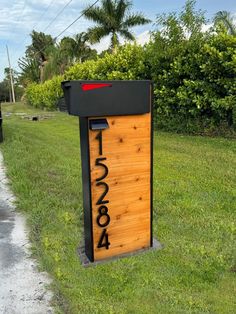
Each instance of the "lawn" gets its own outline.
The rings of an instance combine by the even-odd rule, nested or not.
[[[40,262],[42,269],[48,271],[53,279],[52,288],[55,293],[54,303],[59,313],[116,313],[136,314],[141,313],[207,313],[236,314],[236,141],[227,139],[186,136],[160,132],[155,132],[154,155],[154,236],[165,245],[162,251],[152,251],[136,256],[125,258],[88,268],[84,268],[80,263],[76,250],[82,238],[83,230],[82,201],[78,119],[56,111],[47,120],[31,121],[14,114],[18,112],[45,114],[45,112],[30,109],[21,104],[7,106],[3,104],[3,111],[14,113],[4,118],[4,131],[5,141],[0,147],[3,153],[12,188],[17,197],[17,208],[27,214],[33,245],[33,253]]]

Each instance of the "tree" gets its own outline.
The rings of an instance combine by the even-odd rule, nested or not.
[[[0,81],[0,102],[3,101],[12,101],[12,93],[10,83],[10,70],[8,67],[4,69],[5,78],[4,79],[1,83]],[[13,77],[15,94],[16,100],[20,100],[21,97],[23,93],[23,89],[20,83],[19,82],[19,73],[13,69],[12,68],[12,73]]]
[[[82,62],[89,59],[94,59],[97,55],[97,51],[89,47],[87,35],[83,32],[75,35],[74,38],[70,37],[65,37],[61,40],[59,44],[50,47],[48,51],[48,59],[44,67],[43,75],[42,80],[44,81],[50,79],[55,75],[60,75],[64,73],[70,66],[76,62]]]
[[[95,43],[99,42],[102,38],[106,36],[111,35],[111,47],[114,53],[116,50],[116,48],[119,44],[119,35],[127,40],[132,41],[136,39],[129,29],[134,26],[147,24],[151,21],[145,18],[142,14],[132,14],[128,11],[132,6],[132,2],[125,0],[101,0],[101,7],[97,6],[90,8],[86,8],[83,12],[85,17],[90,20],[96,23],[98,25],[91,28],[89,28],[87,33],[91,43]]]
[[[88,44],[88,39],[89,41],[88,35],[84,32],[82,32],[75,35],[74,38],[70,37],[65,37],[61,40],[60,45],[61,54],[68,58],[68,63],[71,64],[77,61],[78,61],[82,62],[95,56],[96,54],[96,50],[91,49],[89,45]]]
[[[68,65],[61,53],[59,46],[60,45],[56,45],[56,46],[51,47],[49,52],[48,59],[44,66],[43,72],[41,80],[43,82],[51,78],[56,75],[63,74]]]
[[[214,23],[215,25],[222,24],[226,29],[228,33],[229,34],[235,36],[236,34],[236,25],[232,16],[230,13],[231,12],[224,11],[220,11],[216,13],[214,19]]]
[[[34,60],[39,64],[40,70],[40,80],[42,83],[43,77],[43,71],[44,67],[47,62],[49,57],[49,53],[50,49],[54,46],[55,42],[51,35],[47,35],[42,32],[37,32],[33,30],[31,34],[32,44],[27,47],[26,52],[26,58],[30,59],[30,64],[34,62],[33,60]]]
[[[21,83],[23,86],[27,86],[30,83],[34,82],[39,83],[40,81],[40,66],[39,61],[35,59],[28,56],[27,56],[19,59],[18,63],[19,67],[21,70],[20,78],[19,79]]]
[[[9,85],[7,81],[5,80],[1,82],[0,83],[0,102],[9,102],[10,100],[10,94]]]
[[[52,46],[54,46],[54,41],[51,35],[46,35],[45,33],[41,32],[37,32],[33,30],[31,34],[32,44],[27,47],[26,51],[26,55],[36,58],[43,62],[47,61],[48,55],[48,48]]]
[[[95,49],[91,49],[88,43],[88,37],[86,33],[80,33],[73,37],[65,37],[57,44],[50,34],[49,36],[41,32],[40,33],[33,30],[31,34],[32,42],[27,48],[24,57],[20,59],[18,63],[21,70],[20,80],[23,86],[27,86],[31,82],[39,83],[52,78],[55,75],[63,74],[68,67],[78,61],[82,62],[88,59],[93,59],[97,57],[97,52]]]
[[[220,28],[216,30],[212,29],[207,32],[202,32],[202,27],[205,23],[205,19],[203,13],[195,10],[195,1],[187,1],[183,11],[178,14],[173,13],[159,17],[157,21],[158,25],[158,29],[153,33],[152,41],[146,47],[147,58],[146,58],[150,76],[154,82],[155,108],[158,119],[158,125],[167,128],[180,131],[184,130],[201,130],[201,126],[218,125],[223,121],[227,121],[230,127],[233,123],[233,116],[236,101],[235,90],[235,77],[236,61],[235,57],[236,41],[236,37],[228,34],[225,29]]]

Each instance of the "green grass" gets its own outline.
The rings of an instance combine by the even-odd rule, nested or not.
[[[129,314],[144,313],[219,313],[236,314],[236,249],[235,245],[236,231],[236,144],[234,140],[185,136],[157,132],[155,136],[154,155],[154,236],[164,244],[165,248],[160,251],[151,251],[144,254],[114,261],[94,267],[82,268],[76,250],[82,238],[82,201],[78,119],[59,113],[55,113],[51,119],[33,122],[14,115],[4,118],[4,131],[5,141],[0,147],[3,152],[12,187],[17,196],[17,208],[27,213],[34,253],[41,263],[43,269],[48,271],[54,280],[52,286],[55,293],[55,304],[62,313],[125,313]],[[27,108],[19,104],[9,106],[3,105],[3,112],[29,112]]]

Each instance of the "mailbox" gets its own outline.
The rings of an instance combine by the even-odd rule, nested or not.
[[[80,124],[80,131],[84,217],[85,253],[90,262],[98,261],[139,251],[153,246],[152,229],[152,176],[153,170],[152,165],[153,143],[152,120],[152,83],[148,81],[64,81],[62,85],[69,114],[79,116]]]
[[[2,123],[2,116],[1,107],[1,103],[0,105],[0,143],[3,142],[3,138]]]

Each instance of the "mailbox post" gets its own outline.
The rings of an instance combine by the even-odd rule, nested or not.
[[[69,114],[79,116],[80,124],[80,133],[82,168],[85,246],[85,253],[89,260],[93,262],[153,247],[152,226],[152,156],[153,152],[152,145],[152,85],[150,81],[64,81],[62,85]]]

